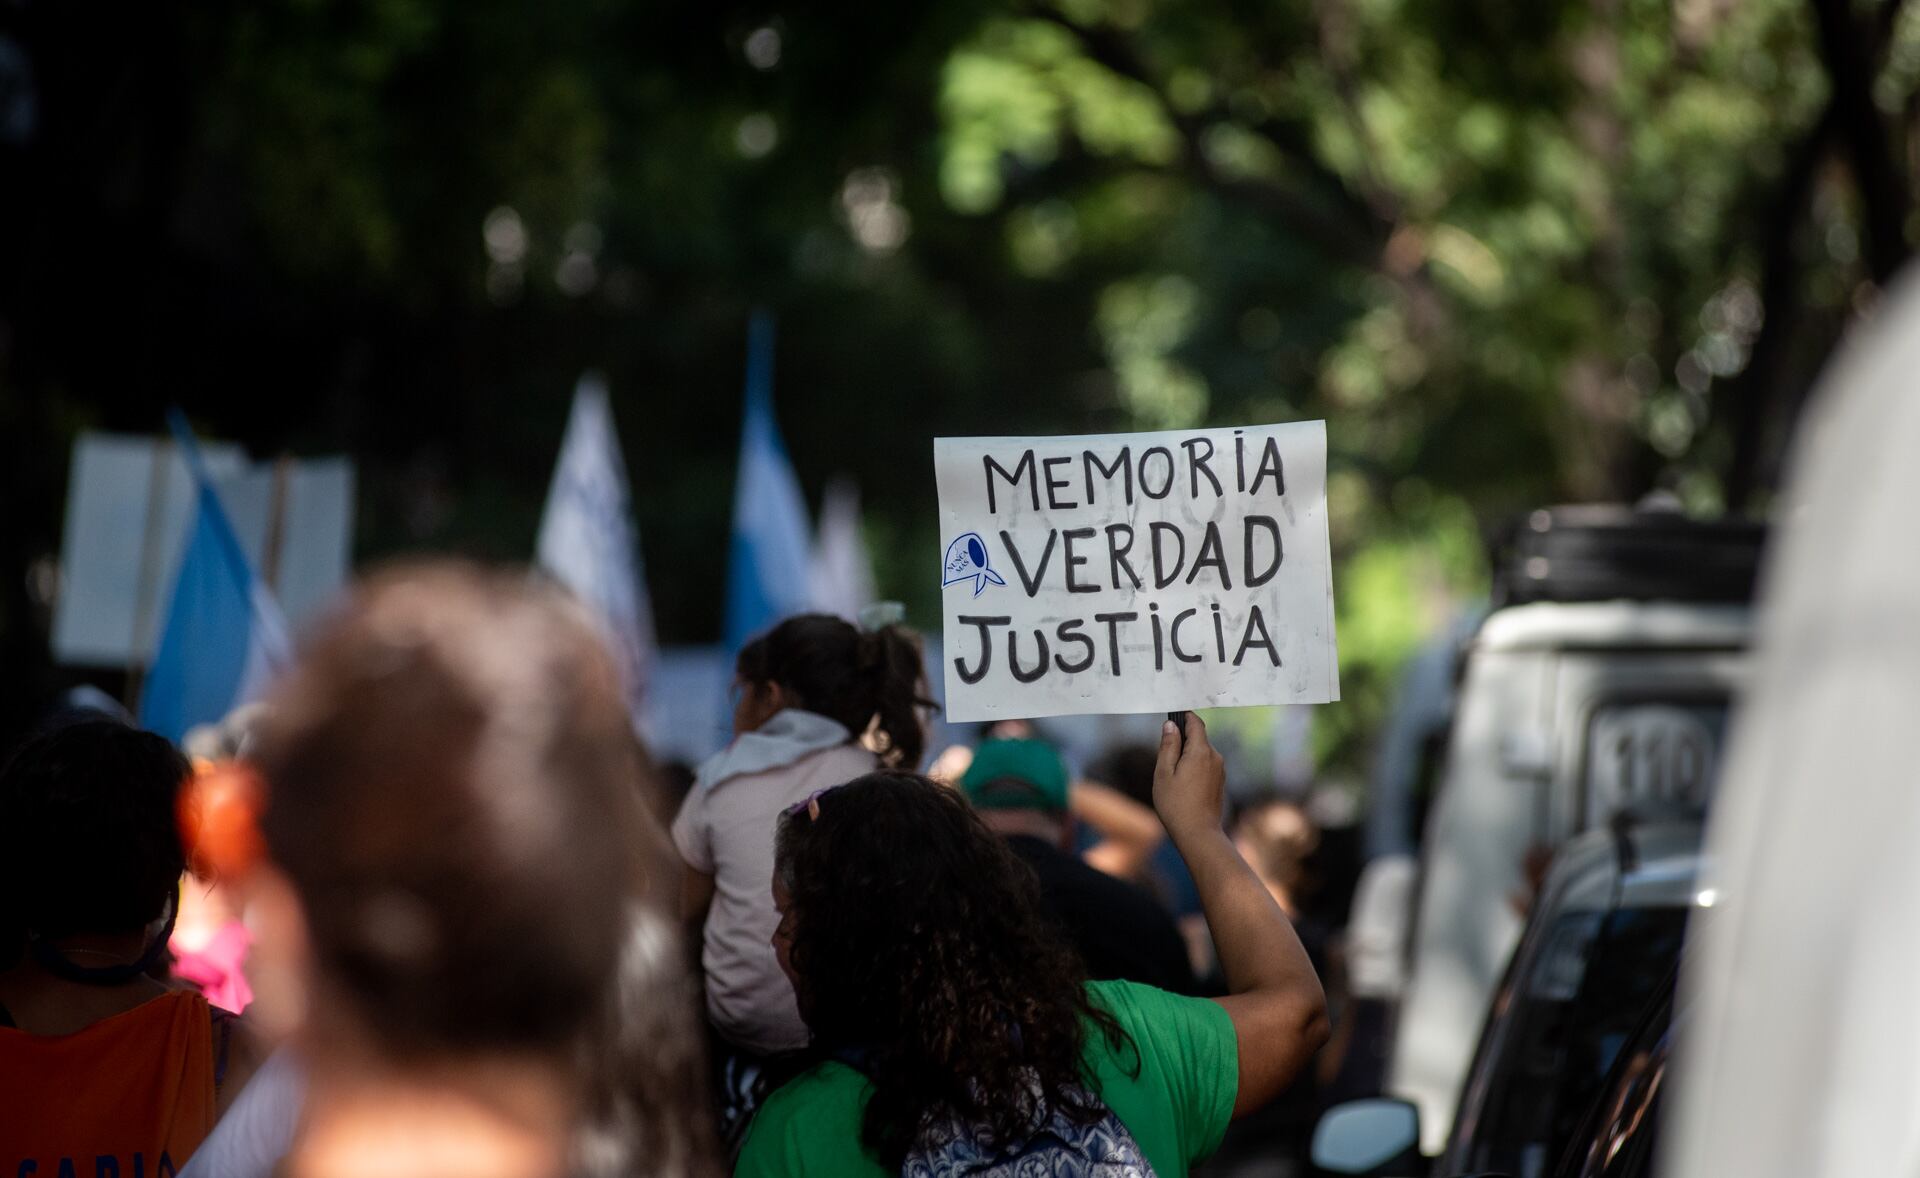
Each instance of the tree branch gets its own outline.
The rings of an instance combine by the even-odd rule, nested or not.
[[[1183,112],[1174,105],[1160,82],[1126,38],[1109,30],[1083,25],[1047,8],[1029,7],[1028,14],[1072,34],[1089,60],[1150,90],[1181,139],[1181,165],[1213,191],[1290,222],[1346,260],[1375,270],[1381,267],[1381,250],[1395,227],[1311,151],[1305,135],[1289,125],[1274,119],[1233,124],[1260,136],[1310,181],[1305,190],[1285,183],[1224,174],[1209,157],[1204,146],[1208,132],[1228,120]]]
[[[1376,167],[1374,161],[1380,154],[1379,147],[1361,113],[1357,86],[1354,80],[1350,53],[1344,51],[1341,43],[1348,16],[1340,0],[1317,0],[1314,6],[1315,19],[1320,38],[1321,56],[1332,81],[1334,93],[1349,129],[1362,149],[1361,167],[1364,195],[1376,217],[1397,231],[1403,222],[1402,202]]]
[[[1905,238],[1905,220],[1911,208],[1911,193],[1893,150],[1892,136],[1874,102],[1871,89],[1880,54],[1855,19],[1850,0],[1811,0],[1834,109],[1863,206],[1865,259],[1873,279],[1883,285],[1890,281],[1911,252]],[[1897,19],[1899,0],[1884,0],[1878,17],[1879,27],[1890,29]]]
[[[1723,420],[1732,436],[1732,449],[1723,486],[1727,508],[1735,512],[1748,506],[1759,486],[1769,417],[1780,407],[1787,357],[1803,316],[1802,275],[1794,244],[1798,229],[1808,212],[1822,161],[1834,146],[1840,125],[1836,99],[1831,99],[1790,158],[1758,237],[1764,248],[1759,294],[1764,318],[1740,375],[1715,387],[1710,415]]]

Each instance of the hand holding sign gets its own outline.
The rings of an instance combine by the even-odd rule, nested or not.
[[[1162,711],[1197,707],[1326,702],[1338,698],[1325,501],[1325,436],[1323,422],[1129,435],[1017,439],[937,439],[935,457],[945,547],[942,571],[949,720],[979,720],[1081,713]]]
[[[1223,759],[1210,743],[1203,719],[1189,711],[1183,733],[1170,718],[1163,726],[1153,782],[1153,802],[1163,824],[1177,844],[1186,833],[1221,828],[1225,804],[1225,772]]]

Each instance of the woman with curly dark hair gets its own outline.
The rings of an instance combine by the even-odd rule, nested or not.
[[[1190,999],[1125,981],[1089,983],[1067,944],[1041,917],[1033,878],[956,794],[912,773],[876,772],[801,803],[781,821],[772,887],[782,918],[774,942],[822,1061],[771,1096],[747,1133],[737,1175],[1080,1173],[1178,1176],[1215,1148],[1229,1120],[1265,1104],[1296,1074],[1328,1035],[1322,990],[1286,918],[1221,829],[1225,771],[1197,716],[1183,734],[1170,722],[1164,731],[1154,781],[1154,805],[1195,877],[1233,994],[1220,1000]]]

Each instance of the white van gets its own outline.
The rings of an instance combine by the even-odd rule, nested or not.
[[[1717,768],[1731,699],[1746,673],[1751,583],[1763,532],[1757,527],[1698,524],[1675,515],[1614,508],[1564,508],[1533,513],[1505,558],[1508,604],[1491,612],[1465,650],[1461,685],[1423,842],[1407,987],[1397,1018],[1387,1090],[1418,1105],[1425,1152],[1440,1150],[1491,996],[1514,948],[1539,871],[1551,850],[1578,832],[1601,827],[1622,810],[1647,818],[1697,819],[1704,812]]]
[[[1920,1173],[1920,760],[1920,462],[1920,275],[1910,269],[1832,366],[1807,414],[1780,513],[1781,535],[1763,581],[1753,686],[1738,717],[1719,807],[1708,825],[1710,907],[1695,916],[1681,984],[1689,1018],[1677,1053],[1678,1083],[1658,1172],[1670,1178],[1846,1178]]]

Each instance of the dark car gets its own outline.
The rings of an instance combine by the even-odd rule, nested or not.
[[[1430,1172],[1442,1176],[1497,1173],[1519,1178],[1559,1178],[1562,1158],[1585,1155],[1586,1134],[1612,1090],[1618,1060],[1647,1024],[1648,1010],[1670,984],[1695,895],[1701,828],[1691,823],[1636,825],[1624,821],[1573,840],[1556,856],[1518,947],[1491,1004],[1447,1146]],[[1405,1102],[1384,1099],[1349,1103],[1329,1112],[1315,1133],[1314,1161],[1325,1173],[1411,1176],[1429,1171],[1405,1130],[1418,1116]]]
[[[1602,1090],[1574,1131],[1554,1178],[1647,1178],[1652,1173],[1672,1044],[1678,1028],[1675,1012],[1677,967],[1646,1007],[1637,1026],[1621,1046]]]

